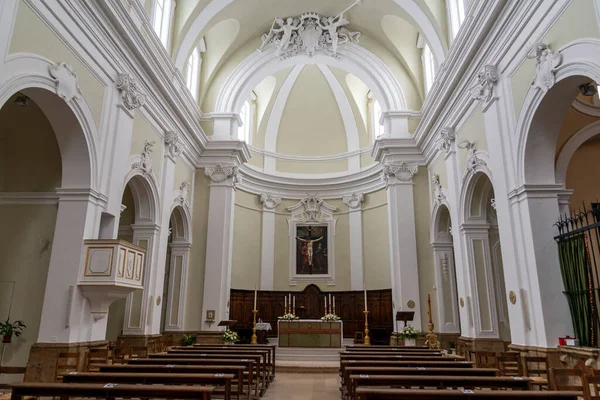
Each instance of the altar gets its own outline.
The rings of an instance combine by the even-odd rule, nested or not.
[[[317,320],[296,320],[294,321],[278,320],[278,343],[279,347],[315,347],[338,348],[342,347],[343,329],[343,325],[342,321],[328,322]]]

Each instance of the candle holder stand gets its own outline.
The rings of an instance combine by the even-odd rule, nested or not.
[[[251,343],[252,345],[256,345],[257,344],[257,340],[256,331],[257,331],[256,326],[256,316],[258,312],[258,310],[252,310],[253,314],[253,327],[252,331],[253,333],[251,339]]]
[[[365,325],[363,343],[364,345],[369,346],[371,345],[370,341],[368,325],[368,317],[369,311],[363,311],[363,312],[365,316]]]

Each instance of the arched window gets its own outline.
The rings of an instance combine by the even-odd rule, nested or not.
[[[172,0],[155,0],[154,7],[154,16],[153,20],[154,24],[154,29],[159,38],[165,47],[168,48],[168,43],[172,10]]]
[[[426,43],[423,48],[422,58],[424,78],[425,92],[427,94],[432,86],[435,79],[435,64],[432,52]]]
[[[380,104],[377,100],[373,101],[372,124],[374,136],[375,140],[384,134],[384,126],[380,124],[382,114],[382,110]]]
[[[199,69],[200,61],[200,55],[198,49],[194,48],[188,60],[186,67],[186,83],[189,90],[193,97],[197,100],[198,90]]]
[[[464,0],[447,0],[447,5],[450,23],[450,29],[451,37],[454,38],[457,34],[465,18],[465,7]]]
[[[240,117],[242,124],[238,129],[238,139],[247,143],[250,144],[251,122],[251,111],[250,102],[246,101],[243,106],[240,112]]]

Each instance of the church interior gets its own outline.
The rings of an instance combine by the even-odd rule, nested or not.
[[[195,399],[459,399],[600,398],[600,273],[600,162],[600,0],[5,0],[0,5],[0,398],[60,397]]]

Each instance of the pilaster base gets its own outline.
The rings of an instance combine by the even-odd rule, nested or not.
[[[464,337],[462,336],[458,338],[457,345],[457,352],[462,355],[465,355],[469,360],[471,354],[480,351],[487,351],[499,353],[507,351],[509,343],[505,342],[500,339],[476,338]]]

